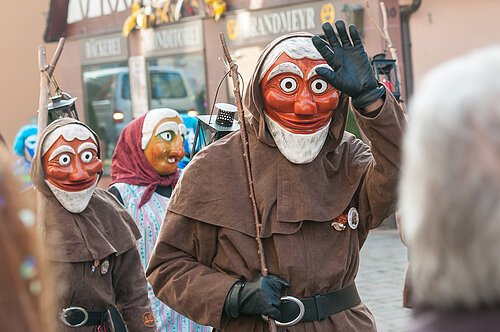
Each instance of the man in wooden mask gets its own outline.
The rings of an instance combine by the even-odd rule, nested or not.
[[[256,233],[238,132],[212,144],[197,154],[183,175],[171,200],[166,220],[147,272],[148,278],[158,296],[176,310],[201,323],[211,325],[222,331],[268,331],[263,315],[279,320],[279,331],[376,331],[374,317],[359,298],[354,281],[359,267],[359,251],[371,229],[376,227],[395,210],[396,185],[399,168],[401,136],[405,118],[394,97],[376,80],[356,28],[351,26],[348,33],[343,21],[335,23],[340,40],[329,23],[322,26],[328,41],[307,33],[293,33],[276,39],[263,51],[243,99],[245,110],[248,114],[248,137],[254,190],[261,223],[261,237],[269,275],[262,277],[255,239]],[[371,140],[372,149],[345,130],[350,98],[361,130]],[[279,301],[286,294],[287,300]]]
[[[147,294],[147,285],[135,244],[140,235],[134,222],[127,212],[112,195],[96,186],[102,172],[102,163],[98,156],[100,150],[97,135],[85,124],[70,118],[64,118],[53,122],[43,131],[33,161],[31,176],[36,189],[43,195],[45,242],[47,253],[57,284],[55,291],[59,310],[58,331],[72,331],[76,329],[80,331],[115,331],[109,312],[111,306],[117,306],[127,326],[130,331],[156,331],[155,324]]]

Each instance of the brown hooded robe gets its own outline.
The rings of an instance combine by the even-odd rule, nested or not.
[[[327,293],[345,287],[354,282],[359,267],[359,251],[370,229],[377,227],[385,218],[394,212],[400,157],[400,144],[405,117],[392,95],[388,92],[383,106],[377,116],[371,118],[356,114],[358,123],[372,144],[372,149],[351,134],[344,131],[348,110],[348,97],[343,94],[333,117],[327,139],[319,155],[311,163],[299,165],[289,162],[277,149],[263,118],[263,106],[258,80],[263,59],[276,44],[288,38],[312,35],[304,33],[294,33],[276,40],[264,50],[244,97],[244,105],[247,116],[250,153],[257,205],[262,222],[262,237],[269,273],[280,277],[292,284],[285,294],[301,298]],[[267,323],[258,317],[242,316],[231,321],[223,312],[224,301],[230,288],[238,279],[250,280],[260,274],[252,212],[242,155],[240,133],[234,133],[199,152],[185,171],[173,194],[165,221],[147,271],[148,279],[155,291],[157,297],[179,312],[199,323],[213,326],[224,331],[267,331]],[[375,323],[371,313],[363,303],[355,307],[330,316],[323,321],[301,322],[285,331],[376,331]],[[349,209],[352,205],[359,210],[360,223],[357,229],[348,228],[339,232],[330,226],[333,219]]]
[[[91,310],[104,310],[115,304],[121,313],[129,331],[154,331],[155,327],[149,327],[144,324],[144,317],[150,317],[151,310],[147,292],[147,284],[135,243],[140,236],[134,221],[120,203],[109,193],[96,187],[86,210],[75,214],[68,211],[59,203],[46,183],[42,162],[42,145],[48,134],[60,127],[73,123],[82,125],[91,131],[98,143],[98,136],[86,125],[73,119],[65,118],[53,122],[42,132],[32,164],[31,177],[36,188],[44,197],[44,234],[46,253],[55,281],[56,300],[59,309],[75,306]],[[59,322],[57,331],[94,331],[96,326],[86,326],[78,328],[70,328]],[[111,321],[107,321],[107,331],[114,331]],[[95,260],[99,262],[98,266],[93,268]]]

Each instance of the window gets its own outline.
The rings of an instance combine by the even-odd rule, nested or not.
[[[130,95],[130,86],[128,68],[127,63],[119,63],[85,66],[83,69],[83,78],[85,97],[85,103],[87,123],[98,135],[100,139],[101,149],[101,157],[103,161],[105,174],[109,174],[109,170],[114,149],[117,141],[123,129],[132,119]],[[123,117],[121,119],[116,116],[117,114]]]
[[[193,54],[175,55],[149,59],[147,63],[149,75],[149,87],[150,91],[149,96],[150,109],[165,107],[171,108],[181,113],[200,114],[207,114],[207,105],[204,56],[200,53],[191,53]]]
[[[187,95],[185,84],[179,72],[165,70],[164,72],[150,72],[151,99],[174,98],[185,98]]]

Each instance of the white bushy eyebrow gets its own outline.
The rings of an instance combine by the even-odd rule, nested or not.
[[[172,131],[176,134],[178,134],[179,130],[179,126],[177,122],[171,121],[169,122],[165,122],[158,126],[157,131],[156,129],[155,135],[157,135],[166,131]]]
[[[71,146],[67,145],[62,145],[58,147],[50,154],[49,161],[50,161],[56,157],[60,154],[64,152],[68,152],[74,154],[76,154],[74,150]]]
[[[187,129],[185,125],[183,124],[179,124],[179,128],[180,134],[186,136],[187,132]]]
[[[186,135],[187,130],[185,125],[181,123],[181,125],[174,121],[170,121],[172,122],[166,122],[160,125],[157,129],[155,133],[155,135],[157,135],[166,131],[173,131],[176,135],[180,133],[182,135]]]
[[[304,75],[300,69],[296,64],[289,62],[285,62],[278,65],[272,69],[267,79],[268,81],[273,78],[273,77],[283,73],[291,73],[296,75],[302,78],[304,77]]]
[[[308,80],[312,77],[316,75],[317,75],[316,69],[322,67],[332,70],[332,69],[329,65],[325,63],[326,64],[321,64],[314,67],[310,70],[307,76],[307,80]]]
[[[82,144],[78,147],[78,154],[80,154],[83,150],[90,149],[95,150],[93,151],[97,152],[97,147],[94,143],[88,142],[86,142]]]

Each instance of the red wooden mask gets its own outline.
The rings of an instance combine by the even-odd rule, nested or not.
[[[326,65],[326,61],[321,59],[315,60],[306,58],[295,60],[284,52],[267,71],[261,80],[260,87],[263,98],[265,113],[283,128],[294,134],[312,134],[325,127],[331,120],[333,113],[339,102],[339,92],[316,74],[315,68]]]
[[[99,173],[103,168],[102,163],[97,156],[97,146],[93,139],[89,137],[85,140],[80,140],[76,138],[68,142],[63,136],[60,136],[43,155],[42,160],[45,172],[45,180],[62,191],[71,192],[78,192],[93,187],[97,181]]]
[[[147,160],[153,167],[157,173],[163,176],[175,173],[178,167],[178,163],[183,157],[185,153],[184,148],[184,138],[186,134],[186,128],[182,122],[182,118],[178,117],[162,119],[155,127],[154,133],[144,151]]]

